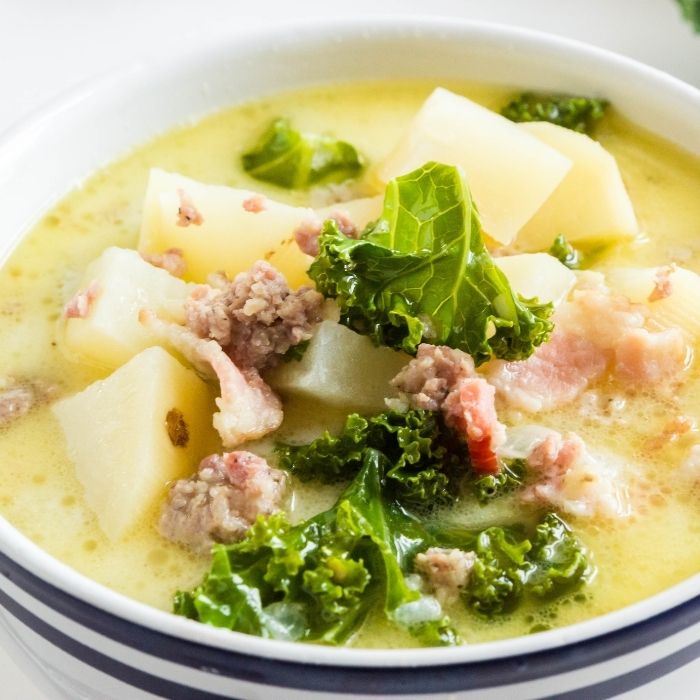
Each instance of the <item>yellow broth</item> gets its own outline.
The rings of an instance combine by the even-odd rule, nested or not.
[[[155,166],[208,182],[254,188],[291,203],[305,203],[306,194],[281,190],[250,179],[239,167],[239,157],[271,119],[282,114],[309,131],[331,132],[355,144],[374,163],[385,155],[434,85],[423,83],[356,85],[308,89],[229,109],[189,126],[171,131],[97,173],[44,216],[14,252],[0,274],[0,352],[4,360],[3,374],[21,379],[40,378],[58,384],[62,396],[74,393],[105,374],[65,359],[55,341],[56,324],[64,302],[87,264],[109,245],[135,247],[140,224],[142,200],[150,168]],[[700,378],[697,367],[679,393],[671,398],[628,397],[622,424],[602,424],[582,416],[576,408],[537,417],[537,421],[560,430],[576,430],[592,446],[612,450],[661,491],[631,520],[612,524],[570,520],[590,551],[599,571],[591,584],[577,595],[540,608],[527,607],[497,622],[483,622],[456,608],[450,610],[466,640],[474,642],[521,634],[548,626],[568,624],[624,606],[654,594],[700,570],[700,496],[679,484],[673,473],[688,447],[682,442],[660,451],[649,450],[648,437],[661,429],[672,413],[700,416]],[[0,432],[0,512],[21,531],[53,555],[93,579],[131,597],[163,609],[170,609],[173,591],[197,584],[208,563],[161,538],[156,531],[157,508],[124,540],[113,544],[103,535],[84,499],[54,416],[45,404]],[[644,234],[638,240],[612,248],[597,262],[602,268],[618,264],[650,266],[674,260],[700,273],[700,160],[639,129],[613,112],[601,125],[596,137],[616,156]],[[311,439],[324,427],[338,427],[342,415],[317,416],[313,407],[288,404],[283,436]],[[484,510],[466,497],[449,517],[475,524],[518,520],[518,506],[509,498]],[[338,488],[296,484],[289,502],[294,521],[332,505]],[[390,647],[412,645],[411,638],[377,619],[369,619],[352,642],[357,645]],[[504,90],[471,85],[448,86],[496,110],[510,95]]]

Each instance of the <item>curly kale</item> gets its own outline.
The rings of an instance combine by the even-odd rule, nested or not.
[[[492,501],[494,499],[515,491],[522,486],[526,468],[526,464],[524,460],[517,459],[502,463],[498,473],[485,475],[474,480],[471,485],[474,493],[478,501],[482,504]]]
[[[512,121],[517,122],[546,121],[582,133],[591,134],[595,127],[597,121],[603,117],[609,105],[608,101],[600,99],[565,95],[526,92],[513,100],[507,105],[501,109],[501,114]]]
[[[468,458],[465,447],[456,441],[444,425],[440,414],[428,411],[415,409],[404,412],[390,411],[368,418],[355,414],[349,415],[341,432],[334,436],[327,432],[309,444],[300,446],[278,445],[279,466],[305,480],[315,479],[327,483],[352,478],[360,469],[368,449],[380,451],[386,458],[387,472],[382,475],[391,494],[405,502],[430,504],[451,499],[454,495],[453,474],[466,468]]]
[[[547,338],[553,327],[549,319],[553,305],[524,299],[513,292],[506,277],[495,264],[484,244],[478,212],[460,170],[455,167],[433,162],[388,182],[382,217],[367,228],[359,239],[349,239],[341,233],[333,220],[325,221],[320,240],[320,253],[307,272],[323,296],[335,298],[340,306],[341,322],[356,332],[370,336],[374,342],[415,354],[419,343],[445,344],[468,352],[478,365],[494,357],[510,360],[526,359]]]
[[[259,519],[239,544],[213,546],[211,570],[193,591],[177,593],[174,604],[175,612],[206,623],[268,638],[311,641],[340,645],[356,630],[372,609],[380,608],[388,620],[406,629],[424,645],[454,645],[461,641],[436,601],[417,590],[406,580],[414,555],[426,546],[426,534],[419,521],[382,494],[382,474],[386,471],[385,456],[372,449],[365,451],[362,468],[333,508],[292,527],[282,512]]]
[[[558,260],[568,268],[573,270],[580,269],[582,264],[582,254],[568,242],[564,236],[560,234],[555,239],[547,252]]]
[[[244,170],[257,179],[270,182],[283,187],[302,189],[318,184],[331,181],[338,181],[357,176],[364,167],[364,159],[351,144],[328,136],[301,132],[293,128],[288,120],[280,118],[275,120],[261,137],[257,145],[241,157]]]

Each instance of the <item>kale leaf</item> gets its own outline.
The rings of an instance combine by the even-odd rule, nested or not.
[[[338,644],[348,639],[373,608],[381,607],[389,620],[405,628],[422,643],[433,645],[454,645],[460,641],[436,600],[412,587],[406,577],[415,554],[426,547],[426,534],[418,520],[382,494],[382,475],[387,469],[385,457],[376,450],[365,451],[362,468],[333,508],[292,527],[282,513],[259,518],[241,542],[231,545],[214,545],[211,568],[199,586],[190,592],[179,592],[175,598],[175,612],[206,623],[268,638],[299,640]]]
[[[546,121],[582,133],[591,134],[597,121],[603,117],[609,104],[606,100],[565,95],[526,92],[513,100],[507,105],[501,109],[501,114],[512,121],[517,122]]]
[[[502,462],[499,472],[495,474],[489,474],[476,478],[472,483],[472,489],[478,501],[482,504],[489,502],[494,499],[519,489],[522,485],[525,473],[525,461],[520,459],[516,459],[506,462]]]
[[[700,33],[700,0],[677,0],[677,1],[681,8],[683,16],[693,27],[696,32]]]
[[[490,618],[513,610],[528,596],[538,599],[549,599],[564,594],[589,581],[594,574],[594,568],[589,560],[585,549],[565,522],[553,512],[543,517],[530,538],[526,537],[521,528],[490,527],[478,533],[458,528],[431,528],[431,534],[440,546],[453,547],[475,552],[476,558],[462,596],[467,607],[478,615]]]
[[[551,246],[547,252],[558,260],[568,268],[573,270],[580,269],[582,264],[582,254],[568,242],[564,236],[560,234],[554,240]]]
[[[526,359],[547,338],[553,326],[549,319],[553,305],[523,299],[513,292],[505,276],[494,263],[484,244],[478,213],[460,170],[452,166],[431,162],[408,174],[390,181],[387,187],[382,217],[367,229],[359,239],[346,238],[331,219],[325,222],[320,239],[320,253],[309,269],[309,275],[323,294],[336,299],[340,306],[341,322],[356,332],[370,336],[374,342],[415,354],[419,343],[444,344],[464,350],[479,364],[493,357],[514,360]]]
[[[327,483],[352,478],[360,468],[368,450],[379,450],[386,458],[387,470],[383,476],[388,492],[403,502],[429,504],[453,499],[455,490],[454,475],[467,469],[468,461],[466,449],[445,427],[440,414],[423,410],[413,409],[406,412],[390,411],[368,418],[355,414],[349,415],[341,432],[334,436],[326,432],[308,445],[278,445],[279,466],[305,480],[315,479]]]
[[[293,128],[287,119],[280,118],[275,120],[262,136],[254,148],[242,156],[242,163],[244,170],[257,179],[269,182],[286,188],[303,189],[313,185],[331,181],[339,181],[357,176],[364,167],[364,159],[351,144],[329,136],[301,132]]]

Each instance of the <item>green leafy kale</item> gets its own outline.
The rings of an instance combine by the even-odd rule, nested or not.
[[[518,459],[507,462],[503,462],[498,473],[481,476],[472,482],[472,488],[477,499],[480,503],[484,504],[494,499],[519,489],[522,485],[526,469],[525,460]]]
[[[431,504],[453,498],[455,489],[453,475],[466,469],[468,457],[465,447],[454,439],[450,431],[446,429],[439,413],[415,409],[404,412],[390,411],[368,418],[355,414],[349,415],[341,432],[334,436],[327,432],[309,444],[300,446],[278,445],[279,466],[305,480],[316,479],[326,483],[352,478],[361,467],[369,450],[379,450],[387,460],[386,487],[393,496],[405,502]]]
[[[517,361],[526,358],[547,338],[553,326],[548,319],[552,312],[552,305],[524,299],[513,293],[507,279],[494,263],[484,244],[478,213],[460,170],[454,167],[433,162],[388,183],[382,217],[367,229],[359,239],[346,238],[333,220],[325,221],[320,240],[320,253],[309,269],[309,275],[323,294],[336,299],[340,307],[342,323],[359,333],[368,335],[377,343],[414,354],[422,341],[459,348],[471,354],[477,364],[494,357]]]
[[[262,136],[256,146],[241,157],[244,170],[257,179],[288,188],[302,189],[325,182],[344,180],[358,175],[364,167],[364,159],[352,145],[329,136],[301,132],[292,128],[288,119],[276,119]]]
[[[564,236],[560,234],[554,240],[551,246],[547,252],[558,260],[568,268],[573,270],[580,269],[582,262],[582,254],[568,242]]]
[[[517,122],[545,121],[583,133],[591,134],[597,121],[603,117],[609,104],[606,100],[575,96],[526,92],[515,99],[501,109],[501,114],[512,121]]]
[[[591,578],[594,571],[581,544],[564,521],[553,513],[548,513],[538,525],[532,537],[527,539],[518,528],[491,527],[475,535],[459,529],[433,530],[432,534],[440,546],[455,547],[476,552],[476,558],[462,597],[468,608],[482,616],[491,617],[512,611],[527,596],[538,598],[553,598],[572,590]]]
[[[301,342],[295,345],[290,346],[288,350],[282,355],[282,361],[286,363],[294,361],[300,361],[303,357],[308,348],[310,343],[310,339]]]
[[[354,632],[372,609],[380,606],[388,619],[405,628],[422,643],[430,645],[455,645],[459,639],[437,602],[412,587],[406,577],[415,554],[426,547],[426,534],[418,520],[382,494],[382,476],[388,467],[382,454],[370,449],[365,452],[361,470],[333,508],[293,527],[281,513],[259,518],[239,544],[213,546],[211,570],[194,591],[177,593],[174,612],[206,623],[268,638],[311,641],[333,644],[342,643]]]
[[[677,0],[677,1],[681,8],[683,16],[692,25],[696,32],[700,33],[700,0]]]

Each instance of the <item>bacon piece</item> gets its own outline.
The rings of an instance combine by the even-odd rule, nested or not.
[[[280,509],[286,486],[286,476],[284,472],[270,467],[264,459],[246,450],[208,456],[200,463],[197,474],[190,478],[176,481],[171,487],[159,523],[160,533],[168,539],[182,543],[198,552],[206,553],[215,542],[230,543],[241,539],[259,515],[268,515]]]
[[[648,301],[652,302],[664,299],[671,295],[673,291],[673,284],[670,276],[676,271],[677,267],[674,263],[657,268],[655,278],[655,282],[653,290],[648,297]]]
[[[472,467],[478,474],[491,474],[499,472],[499,465],[496,450],[505,440],[505,427],[497,418],[495,407],[495,388],[481,377],[461,379],[457,386],[449,393],[444,402],[443,407],[447,425],[466,437]]]
[[[204,221],[203,217],[194,204],[189,194],[183,188],[178,188],[177,193],[180,201],[180,205],[178,209],[178,217],[176,225],[182,227],[187,227],[191,225],[201,225]]]
[[[615,345],[615,373],[619,379],[631,386],[649,385],[673,382],[678,380],[689,364],[690,352],[681,330],[677,328],[673,328],[657,332],[650,332],[642,328],[628,330]]]
[[[612,458],[608,459],[595,458],[588,451],[582,439],[573,432],[563,436],[558,432],[544,428],[541,439],[534,445],[527,459],[528,465],[538,480],[523,492],[522,497],[525,502],[541,502],[549,504],[566,513],[582,517],[597,517],[618,518],[627,517],[630,513],[629,501],[627,488],[622,481],[619,467]]]
[[[453,548],[446,548],[432,547],[424,552],[416,555],[415,560],[415,570],[423,576],[439,601],[443,605],[453,603],[458,599],[460,591],[466,586],[476,558],[475,553]]]
[[[158,336],[167,340],[196,366],[210,368],[219,380],[221,396],[215,400],[220,411],[214,414],[213,425],[220,434],[224,447],[234,447],[246,441],[257,439],[277,429],[283,420],[282,406],[280,400],[263,380],[255,369],[251,368],[243,372],[237,367],[216,341],[201,339],[190,330],[176,324],[163,322],[147,310],[141,310],[139,320],[146,325]]]
[[[263,195],[257,194],[253,194],[242,202],[242,206],[245,211],[253,213],[259,213],[265,211],[267,208],[267,199]]]
[[[571,403],[592,383],[604,374],[611,355],[587,339],[567,332],[554,332],[548,342],[538,347],[534,354],[525,361],[508,362],[493,359],[482,368],[486,377],[496,388],[499,397],[506,405],[523,411],[534,412],[553,409]]]
[[[64,318],[84,318],[88,316],[90,312],[93,303],[99,295],[100,291],[98,281],[92,280],[85,289],[79,290],[65,306],[63,314]]]
[[[183,277],[186,272],[186,264],[184,258],[184,253],[182,249],[174,247],[167,249],[161,253],[140,253],[141,257],[147,262],[157,267],[164,269],[172,275],[179,278]]]

